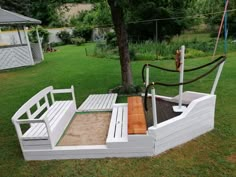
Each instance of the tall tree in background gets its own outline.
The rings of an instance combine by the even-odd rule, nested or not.
[[[57,13],[57,9],[67,0],[1,0],[0,2],[0,6],[4,9],[12,11],[24,15],[41,20],[43,25],[48,26],[61,26],[58,11]]]
[[[30,16],[30,0],[1,0],[0,3],[0,7],[7,10],[15,12],[28,16]]]
[[[122,81],[122,85],[124,89],[125,92],[129,92],[133,84],[133,80],[131,70],[130,60],[128,44],[128,35],[126,29],[125,23],[124,14],[123,8],[120,1],[116,0],[108,0],[108,3],[110,7],[111,11],[112,19],[114,26],[117,38],[118,47],[119,49],[120,61],[121,69]]]

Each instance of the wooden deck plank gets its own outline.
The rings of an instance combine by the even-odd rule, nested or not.
[[[99,106],[97,108],[98,110],[102,109],[102,107],[104,103],[106,97],[105,94],[102,94],[102,95]]]
[[[118,108],[116,107],[114,107],[112,113],[112,115],[109,128],[107,141],[111,141],[115,136],[115,123],[116,125],[117,116]]]
[[[114,106],[113,104],[113,108],[112,115],[110,125],[106,142],[110,145],[114,143],[116,144],[117,143],[122,142],[126,142],[128,141],[127,124],[127,104],[115,104]]]
[[[109,102],[111,98],[111,94],[107,95],[107,97],[106,102],[105,100],[103,107],[104,105],[104,109],[108,109],[109,107]]]
[[[128,114],[128,108],[126,107],[124,107],[123,112],[122,128],[122,135],[121,136],[123,137],[127,135],[128,133],[128,125],[127,127],[128,123],[128,118],[127,120]]]
[[[102,109],[106,109],[107,103],[109,99],[109,95],[107,93],[105,96],[105,99],[103,103]]]
[[[142,102],[142,98],[137,96],[133,96],[135,97],[128,97],[128,134],[146,134],[146,131],[147,127],[145,117],[144,110]]]
[[[106,105],[107,108],[112,107],[112,103],[114,99],[115,95],[114,94],[110,94],[109,97],[109,99],[107,103],[107,107]]]
[[[97,99],[94,104],[93,108],[95,109],[99,109],[98,108],[101,103],[102,98],[102,94],[98,95],[97,94]]]
[[[118,112],[116,124],[115,138],[121,138],[122,136],[121,137],[122,133],[121,134],[122,130],[122,123],[123,109],[124,108],[120,107],[118,108]]]
[[[91,98],[92,96],[93,95],[89,95],[87,98],[81,105],[78,109],[79,111],[81,109],[82,110],[86,107],[87,107],[88,104],[90,99],[93,99]]]
[[[116,102],[117,96],[117,94],[93,94],[95,95],[90,95],[82,104],[77,110],[77,112],[84,112],[101,111],[111,111],[112,109],[112,105]]]
[[[96,98],[95,95],[92,95],[90,100],[89,101],[88,105],[84,108],[85,111],[89,111],[89,110],[94,104]]]

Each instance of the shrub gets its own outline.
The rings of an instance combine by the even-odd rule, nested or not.
[[[60,31],[62,32],[58,32],[57,35],[62,41],[64,44],[71,44],[71,37],[72,37],[70,33],[67,31]]]
[[[129,50],[130,60],[134,61],[136,58],[136,54],[134,49],[132,48]]]
[[[78,46],[86,42],[86,40],[84,38],[80,37],[75,37],[77,38],[72,38],[71,40],[72,44],[74,44]]]
[[[106,35],[106,41],[107,45],[110,45],[108,46],[113,47],[117,46],[117,40],[115,32],[108,32]]]
[[[50,43],[51,47],[63,46],[65,44],[62,42],[54,42]]]
[[[81,37],[85,39],[87,41],[91,40],[92,32],[93,29],[91,29],[93,28],[87,25],[80,25],[76,27],[73,31],[73,36],[76,37]]]
[[[41,39],[42,37],[42,42],[43,46],[49,42],[49,32],[47,30],[40,26],[39,28],[38,26],[38,32]],[[31,42],[35,43],[39,42],[37,40],[36,27],[33,27],[31,31],[28,33],[29,39]]]
[[[188,49],[187,47],[185,56],[186,58],[190,58],[199,57],[206,56],[206,52],[205,54],[203,51],[195,49],[189,48]]]

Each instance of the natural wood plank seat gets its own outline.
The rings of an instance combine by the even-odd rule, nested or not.
[[[15,126],[22,150],[35,149],[44,149],[53,148],[56,144],[60,138],[76,111],[76,106],[73,86],[69,89],[55,89],[51,86],[42,90],[25,103],[14,115],[12,118],[12,121]],[[60,94],[63,93],[72,93],[72,100],[59,101],[55,101],[54,94]],[[21,129],[21,124],[27,124],[31,126],[23,133]],[[28,119],[19,119],[25,114],[27,114]],[[50,105],[48,98],[50,94],[52,102]],[[32,113],[31,108],[35,106],[36,110]]]
[[[127,124],[127,119],[128,115],[127,110],[127,104],[114,104],[113,107],[112,115],[109,128],[108,134],[106,142],[108,145],[112,143],[122,142],[126,142],[128,141]]]
[[[145,117],[144,110],[142,102],[142,98],[138,96],[134,96],[132,97],[128,97],[128,134],[146,134],[147,127]]]

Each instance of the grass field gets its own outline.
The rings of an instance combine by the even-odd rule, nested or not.
[[[124,159],[120,158],[85,160],[36,161],[28,162],[24,161],[13,124],[11,122],[11,117],[22,104],[43,88],[52,85],[56,88],[67,88],[74,84],[76,93],[77,107],[89,94],[96,93],[105,93],[110,89],[118,86],[121,82],[119,60],[114,60],[89,57],[85,56],[84,46],[64,46],[58,48],[58,51],[54,53],[47,53],[45,56],[45,61],[35,66],[0,72],[0,176],[3,177],[25,176],[44,177],[48,176],[53,177],[62,177],[81,176],[88,177],[99,176],[136,177],[143,176],[147,177],[152,176],[163,176],[167,177],[184,176],[197,176],[231,177],[236,176],[236,72],[236,52],[229,54],[217,90],[217,100],[215,120],[215,129],[209,133],[181,146],[168,151],[158,156],[149,158],[134,158]],[[213,81],[213,74],[207,78],[185,87],[186,90],[209,92]],[[151,72],[152,80],[158,80],[168,82],[177,82],[178,75],[156,72]],[[141,84],[141,71],[144,61],[132,62],[132,69],[135,85]],[[186,67],[193,67],[210,61],[210,57],[189,60],[186,60]],[[171,95],[177,94],[177,88],[173,88],[157,87],[158,94]],[[175,66],[172,60],[151,62],[159,65],[171,68]],[[190,75],[186,75],[186,81],[201,73],[200,71]]]

